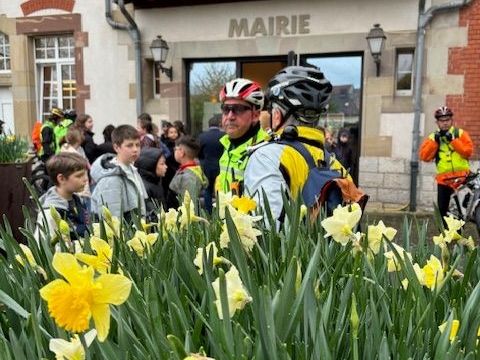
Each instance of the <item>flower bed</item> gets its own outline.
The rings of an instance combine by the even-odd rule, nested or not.
[[[221,204],[213,218],[207,220],[195,215],[189,199],[178,209],[159,214],[159,224],[148,224],[134,218],[134,225],[122,224],[105,210],[103,220],[93,227],[95,234],[78,244],[68,239],[69,229],[59,222],[59,231],[54,238],[44,237],[38,246],[33,236],[33,226],[29,221],[24,232],[28,240],[28,247],[17,244],[9,233],[1,228],[0,234],[6,257],[1,259],[0,296],[0,359],[62,358],[69,359],[268,359],[451,358],[460,359],[478,356],[477,347],[480,293],[478,253],[472,239],[461,236],[462,223],[449,218],[447,231],[433,239],[425,239],[425,226],[418,228],[420,240],[413,253],[408,251],[409,237],[407,221],[403,239],[395,239],[396,231],[381,222],[370,226],[362,233],[354,230],[361,216],[361,210],[355,206],[338,208],[330,218],[310,221],[300,205],[286,204],[286,228],[278,233],[275,226],[266,227],[258,216],[251,216],[252,204],[250,200],[221,196]],[[50,244],[56,241],[60,252],[54,253]]]

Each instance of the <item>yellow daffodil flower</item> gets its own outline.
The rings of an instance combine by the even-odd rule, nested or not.
[[[168,232],[177,232],[178,230],[177,221],[179,214],[176,209],[170,208],[167,213],[164,213],[162,209],[162,213],[163,212],[161,216],[163,219],[164,229]]]
[[[321,223],[322,226],[326,231],[325,237],[332,237],[337,242],[338,242],[344,246],[351,240],[354,234],[352,230],[357,224],[362,216],[362,212],[360,206],[355,202],[354,204],[343,207],[339,206],[333,211],[333,215],[325,219]]]
[[[179,207],[180,217],[180,228],[183,229],[192,223],[202,221],[207,222],[205,219],[200,217],[195,214],[195,207],[193,202],[188,191],[186,191],[184,197],[183,204]]]
[[[56,360],[85,360],[85,350],[80,340],[78,335],[74,335],[69,342],[63,339],[54,338],[50,340],[49,344],[49,348],[56,356]],[[96,330],[93,329],[85,334],[85,340],[87,347],[91,344],[95,338],[97,334]]]
[[[239,197],[235,195],[232,199],[232,206],[237,210],[242,213],[247,214],[252,211],[256,209],[257,205],[255,201],[249,197],[247,196],[243,196]]]
[[[215,360],[214,358],[208,357],[201,354],[199,354],[191,353],[190,355],[184,358],[184,360]]]
[[[383,240],[384,235],[388,240],[392,241],[397,232],[397,230],[391,227],[386,227],[383,222],[384,221],[380,221],[376,226],[372,225],[368,225],[368,247],[375,255],[378,254]]]
[[[228,272],[225,274],[226,286],[228,302],[229,314],[230,318],[235,314],[236,310],[242,310],[246,304],[252,301],[239,276],[238,270],[232,265]],[[220,319],[223,319],[222,307],[220,297],[220,280],[218,277],[212,284],[217,299],[215,302]]]
[[[91,248],[95,251],[96,255],[87,254],[83,253],[77,253],[76,258],[87,265],[91,266],[100,273],[104,274],[109,272],[112,261],[112,257],[113,251],[109,244],[105,241],[97,237],[91,236],[90,242]]]
[[[254,222],[258,221],[263,217],[259,216],[254,217],[249,215],[238,212],[234,210],[231,214],[232,215],[232,219],[239,234],[241,243],[246,251],[249,252],[251,251],[257,242],[257,237],[263,233],[254,227]],[[230,240],[226,223],[224,223],[222,232],[220,236],[220,248],[227,248]]]
[[[120,221],[117,217],[113,216],[112,216],[110,221],[108,222],[104,221],[103,223],[105,228],[106,236],[109,243],[112,244],[114,238],[120,236],[120,225],[121,225]],[[93,235],[97,237],[100,237],[100,223],[94,223],[92,224],[93,230]]]
[[[134,236],[131,240],[127,241],[127,245],[133,250],[141,257],[144,255],[145,250],[149,252],[152,245],[157,241],[158,237],[158,233],[154,233],[148,234],[142,231],[136,231]]]
[[[429,260],[428,260],[426,265],[423,267],[424,281],[423,285],[427,287],[432,290],[434,290],[436,286],[440,285],[444,279],[444,271],[440,260],[433,255],[431,255]]]
[[[451,215],[449,217],[445,216],[444,219],[447,225],[447,228],[449,232],[457,232],[465,225],[465,221],[458,219],[457,219]]]
[[[29,265],[39,274],[45,279],[47,279],[47,275],[44,269],[36,263],[36,261],[29,247],[23,244],[19,244],[20,247],[23,253],[27,259]],[[25,266],[25,263],[23,257],[19,254],[15,255],[16,262],[18,262],[23,266]]]
[[[215,266],[223,262],[223,258],[217,256],[218,250],[214,242],[210,242],[206,247],[206,251],[207,257],[210,252],[210,249],[213,248],[213,265]],[[198,268],[198,272],[203,275],[203,262],[204,248],[201,247],[197,249],[197,254],[193,262]]]
[[[387,259],[387,268],[388,272],[393,272],[402,270],[401,269],[401,264],[396,257],[395,253],[392,251],[388,251],[384,253],[384,255]],[[392,243],[393,246],[397,251],[401,259],[405,261],[405,253],[410,261],[412,260],[412,255],[408,252],[407,252],[400,246],[394,243]]]
[[[452,323],[449,338],[450,341],[453,342],[458,332],[458,331],[460,324],[459,320],[452,320]],[[445,322],[439,326],[438,327],[440,332],[443,333],[446,329],[448,325],[448,321],[446,322]]]
[[[131,281],[123,275],[115,274],[103,274],[94,279],[94,269],[90,267],[80,267],[74,255],[66,253],[56,253],[53,258],[52,263],[54,269],[66,279],[55,279],[40,289],[40,295],[47,302],[49,314],[59,326],[68,331],[77,333],[86,331],[89,327],[90,319],[93,318],[99,341],[103,342],[108,335],[110,324],[110,304],[119,305],[126,301],[130,293],[131,287]]]
[[[19,244],[20,247],[22,251],[27,259],[29,264],[33,267],[37,266],[36,260],[35,260],[33,255],[29,247],[23,244]],[[15,259],[23,266],[25,266],[24,260],[22,256],[18,254],[16,256],[15,254]]]

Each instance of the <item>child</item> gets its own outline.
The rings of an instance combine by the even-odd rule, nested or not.
[[[143,113],[138,117],[137,122],[137,131],[139,131],[141,148],[150,147],[159,147],[158,141],[153,132],[153,125],[152,120],[149,114]]]
[[[83,157],[84,159],[88,161],[86,156],[84,150],[81,145],[84,140],[84,136],[83,132],[78,128],[72,125],[68,130],[67,134],[64,137],[60,142],[60,152],[76,153]],[[86,187],[80,192],[76,194],[81,197],[83,201],[86,205],[87,209],[90,210],[90,196],[91,198],[90,187],[87,181]]]
[[[203,172],[200,166],[195,160],[197,158],[200,148],[198,143],[192,136],[183,136],[176,141],[174,152],[175,160],[181,165],[172,180],[169,187],[171,191],[168,196],[167,204],[171,207],[178,207],[178,194],[183,198],[185,191],[188,191],[192,199],[199,199],[201,192],[208,186],[208,181]]]
[[[161,180],[165,175],[167,169],[166,158],[161,149],[155,148],[143,148],[138,159],[135,163],[139,173],[141,175],[148,197],[146,201],[146,207],[147,213],[151,213],[155,208],[156,203],[160,204],[165,209],[166,204],[163,187],[162,188]]]
[[[142,215],[145,215],[145,198],[147,198],[146,191],[141,178],[137,170],[133,165],[139,156],[140,150],[140,137],[136,129],[130,125],[121,125],[113,130],[112,135],[112,143],[117,155],[109,154],[105,154],[98,158],[93,164],[91,170],[91,176],[93,181],[96,185],[92,195],[92,212],[97,215],[101,214],[103,204],[108,207],[112,214],[120,218],[123,216],[129,222],[133,211],[140,211]]]
[[[70,226],[70,239],[74,240],[87,234],[87,225],[89,222],[89,216],[80,199],[75,193],[83,190],[88,181],[88,173],[87,175],[88,164],[87,160],[75,153],[61,153],[51,157],[46,164],[48,174],[54,184],[39,200],[45,214],[46,221],[50,234],[54,235],[57,229],[56,221],[51,217],[50,207],[54,207],[60,215]],[[42,224],[43,214],[40,210],[38,215],[37,224]]]

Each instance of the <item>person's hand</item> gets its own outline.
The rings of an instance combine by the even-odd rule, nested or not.
[[[439,145],[440,141],[440,136],[441,136],[439,131],[436,131],[434,135],[434,136],[435,143],[436,141]]]
[[[453,138],[453,136],[451,132],[447,132],[445,135],[446,140],[449,142],[451,142]]]

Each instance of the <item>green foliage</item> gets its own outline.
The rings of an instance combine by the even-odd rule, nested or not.
[[[383,250],[371,260],[361,253],[353,256],[350,248],[324,238],[319,219],[311,224],[300,219],[300,205],[286,206],[286,215],[291,225],[281,231],[264,227],[257,245],[250,254],[245,252],[231,217],[227,214],[226,222],[230,238],[229,248],[219,250],[219,254],[235,265],[253,301],[230,318],[219,319],[212,282],[219,277],[221,294],[227,295],[225,274],[231,266],[226,262],[213,267],[213,252],[204,252],[204,271],[201,276],[193,263],[198,248],[214,240],[218,248],[222,222],[217,218],[209,219],[209,223],[195,223],[178,232],[162,233],[143,259],[125,244],[134,235],[135,228],[124,224],[120,238],[115,240],[114,260],[120,270],[134,282],[130,296],[125,304],[113,308],[110,334],[104,344],[95,340],[87,352],[89,359],[182,359],[190,353],[201,353],[216,359],[425,359],[429,358],[462,359],[477,357],[477,333],[480,323],[480,259],[476,250],[469,252],[456,246],[451,249],[450,268],[443,286],[432,291],[420,285],[410,262],[405,259],[403,271],[388,273]],[[52,251],[47,244],[39,244],[33,239],[31,221],[23,231],[37,263],[48,276],[47,281],[29,265],[23,267],[14,257],[22,252],[7,226],[0,228],[1,247],[5,254],[0,260],[0,359],[55,358],[48,348],[50,338],[67,339],[72,336],[56,326],[39,295],[39,288],[58,277],[51,265]],[[431,240],[425,238],[426,226],[406,217],[404,238],[396,241],[410,247],[410,237],[420,236],[420,250],[412,252],[413,260],[423,266],[430,255],[436,252]],[[449,341],[450,323],[442,334],[437,326],[455,318],[461,323],[455,340]],[[224,295],[221,302],[224,315],[228,305]],[[463,272],[463,277],[452,277],[455,268]],[[400,282],[406,277],[410,285],[405,290]]]

